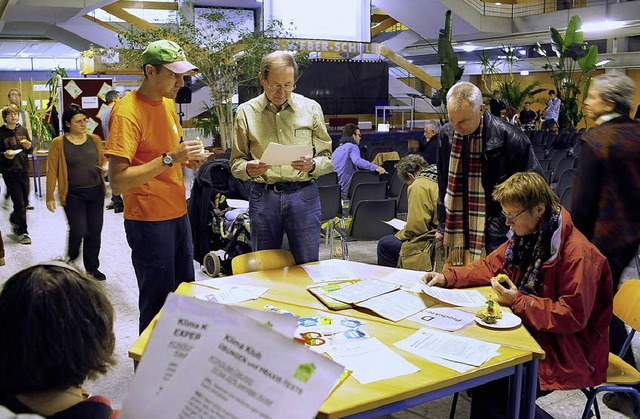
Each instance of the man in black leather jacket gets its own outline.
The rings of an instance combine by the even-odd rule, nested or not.
[[[485,250],[488,255],[505,241],[508,230],[499,203],[492,200],[492,194],[495,187],[515,173],[532,170],[542,175],[542,169],[534,153],[528,137],[518,128],[492,115],[485,108],[480,90],[473,84],[466,82],[460,82],[451,88],[447,96],[448,111],[450,122],[441,127],[439,139],[438,174],[439,195],[438,200],[438,212],[439,226],[436,240],[442,240],[445,227],[446,214],[444,202],[447,187],[452,139],[456,131],[466,140],[480,128],[482,120],[482,139],[483,149],[481,157],[481,179],[485,194],[486,209],[485,234]],[[467,177],[468,165],[465,164],[463,176]]]

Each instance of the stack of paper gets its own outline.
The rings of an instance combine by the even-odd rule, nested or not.
[[[433,286],[422,285],[422,288],[425,293],[430,296],[441,301],[455,306],[470,307],[478,307],[486,305],[486,299],[478,290],[449,289]]]
[[[373,338],[346,342],[339,344],[331,345],[326,351],[333,359],[352,371],[352,375],[362,384],[409,374],[419,371],[420,369],[408,361],[378,340]]]
[[[168,298],[129,389],[129,393],[120,412],[119,418],[164,417],[289,417],[314,418],[320,406],[339,380],[344,367],[312,351],[292,340],[291,322],[297,327],[297,318],[264,311],[242,310],[224,305],[202,302],[192,298],[171,294]]]
[[[481,365],[488,360],[498,355],[497,351],[500,345],[486,342],[471,338],[453,335],[428,329],[422,328],[417,332],[410,336],[406,339],[396,343],[395,346],[431,361],[445,366],[460,372],[464,372],[473,368]]]
[[[418,312],[428,307],[430,303],[416,295],[400,290],[400,285],[372,279],[368,279],[352,284],[333,292],[330,292],[326,295],[336,300],[362,307],[370,309],[383,317],[395,322],[401,320]]]
[[[322,265],[316,264],[307,264],[302,266],[311,280],[315,283],[342,281],[356,279],[363,279],[360,274],[351,270],[347,261],[336,259],[332,259],[324,262]]]
[[[204,301],[214,302],[222,304],[230,304],[245,301],[258,299],[263,294],[268,291],[267,287],[240,285],[220,285],[215,289],[213,289],[211,293],[205,294],[199,294],[194,297]]]

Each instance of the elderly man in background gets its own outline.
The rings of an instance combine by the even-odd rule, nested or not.
[[[385,169],[360,157],[359,144],[361,139],[360,130],[355,124],[349,123],[344,126],[342,130],[342,136],[340,140],[340,146],[333,152],[332,157],[333,161],[338,177],[343,197],[346,197],[348,192],[353,175],[358,170],[366,170],[375,171],[381,174],[385,173]]]
[[[331,139],[327,132],[321,107],[318,103],[301,95],[293,93],[298,75],[298,67],[293,55],[285,51],[277,51],[263,57],[259,77],[264,93],[238,106],[234,131],[234,138],[230,162],[233,175],[237,178],[248,181],[250,189],[249,205],[252,250],[278,249],[282,246],[284,232],[288,237],[290,249],[297,264],[319,260],[321,213],[319,193],[314,179],[324,174],[332,172],[334,167],[331,157]],[[287,165],[271,166],[260,160],[270,141],[285,145],[308,145],[313,147],[313,155],[301,156]]]
[[[585,101],[585,114],[597,124],[580,138],[578,169],[573,192],[572,213],[575,226],[607,257],[612,273],[614,294],[617,289],[623,272],[632,260],[640,244],[640,212],[637,206],[640,201],[640,121],[629,118],[633,106],[635,85],[632,79],[620,73],[608,73],[594,78]],[[631,398],[621,393],[604,394],[603,401],[609,408],[629,414],[635,409],[636,415],[640,415],[640,409]],[[611,353],[619,353],[627,336],[623,322],[613,315],[609,334]],[[623,360],[635,366],[633,354],[630,347]]]
[[[419,141],[412,138],[408,139],[408,154],[418,154],[424,158],[428,164],[435,164],[437,160],[438,146],[438,133],[439,129],[437,123],[433,121],[427,121],[424,126],[424,140]]]
[[[449,121],[440,131],[438,169],[439,196],[438,201],[438,219],[440,223],[435,241],[443,241],[445,265],[465,265],[493,251],[505,241],[508,229],[499,204],[492,199],[494,187],[516,172],[535,171],[542,175],[542,170],[527,136],[521,130],[486,111],[479,88],[469,82],[459,82],[450,89],[447,95],[447,105]]]

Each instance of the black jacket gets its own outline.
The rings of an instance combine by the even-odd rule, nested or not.
[[[191,225],[192,237],[194,248],[194,259],[202,264],[204,256],[211,250],[220,250],[219,243],[215,241],[221,237],[212,237],[213,233],[210,227],[212,216],[212,204],[215,200],[215,194],[221,194],[228,198],[248,200],[248,192],[244,182],[232,176],[229,161],[221,159],[205,162],[196,172],[188,203],[188,214]]]
[[[15,129],[9,129],[6,124],[0,127],[0,154],[4,154],[6,150],[23,150],[12,159],[5,158],[4,155],[0,155],[0,173],[9,174],[27,174],[28,170],[28,154],[33,153],[33,145],[27,149],[23,148],[20,142],[23,140],[31,141],[28,132],[25,127],[17,124]]]
[[[501,212],[501,205],[492,199],[492,194],[495,187],[516,172],[528,171],[533,170],[542,175],[542,169],[534,153],[530,142],[526,134],[516,127],[496,117],[485,111],[483,115],[483,130],[482,137],[484,146],[481,159],[482,169],[482,184],[485,191],[486,213],[485,234],[491,238],[500,238],[506,235],[508,228],[505,223],[505,219]],[[438,181],[439,188],[438,205],[439,232],[443,232],[446,218],[444,203],[448,179],[449,163],[454,130],[451,124],[447,122],[439,132]]]

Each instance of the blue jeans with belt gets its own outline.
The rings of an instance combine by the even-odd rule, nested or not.
[[[284,232],[287,234],[291,252],[297,264],[315,261],[319,260],[320,233],[321,227],[321,211],[319,193],[314,180],[305,182],[285,182],[267,185],[259,183],[250,183],[249,215],[250,217],[251,239],[253,250],[280,249],[282,245]]]

